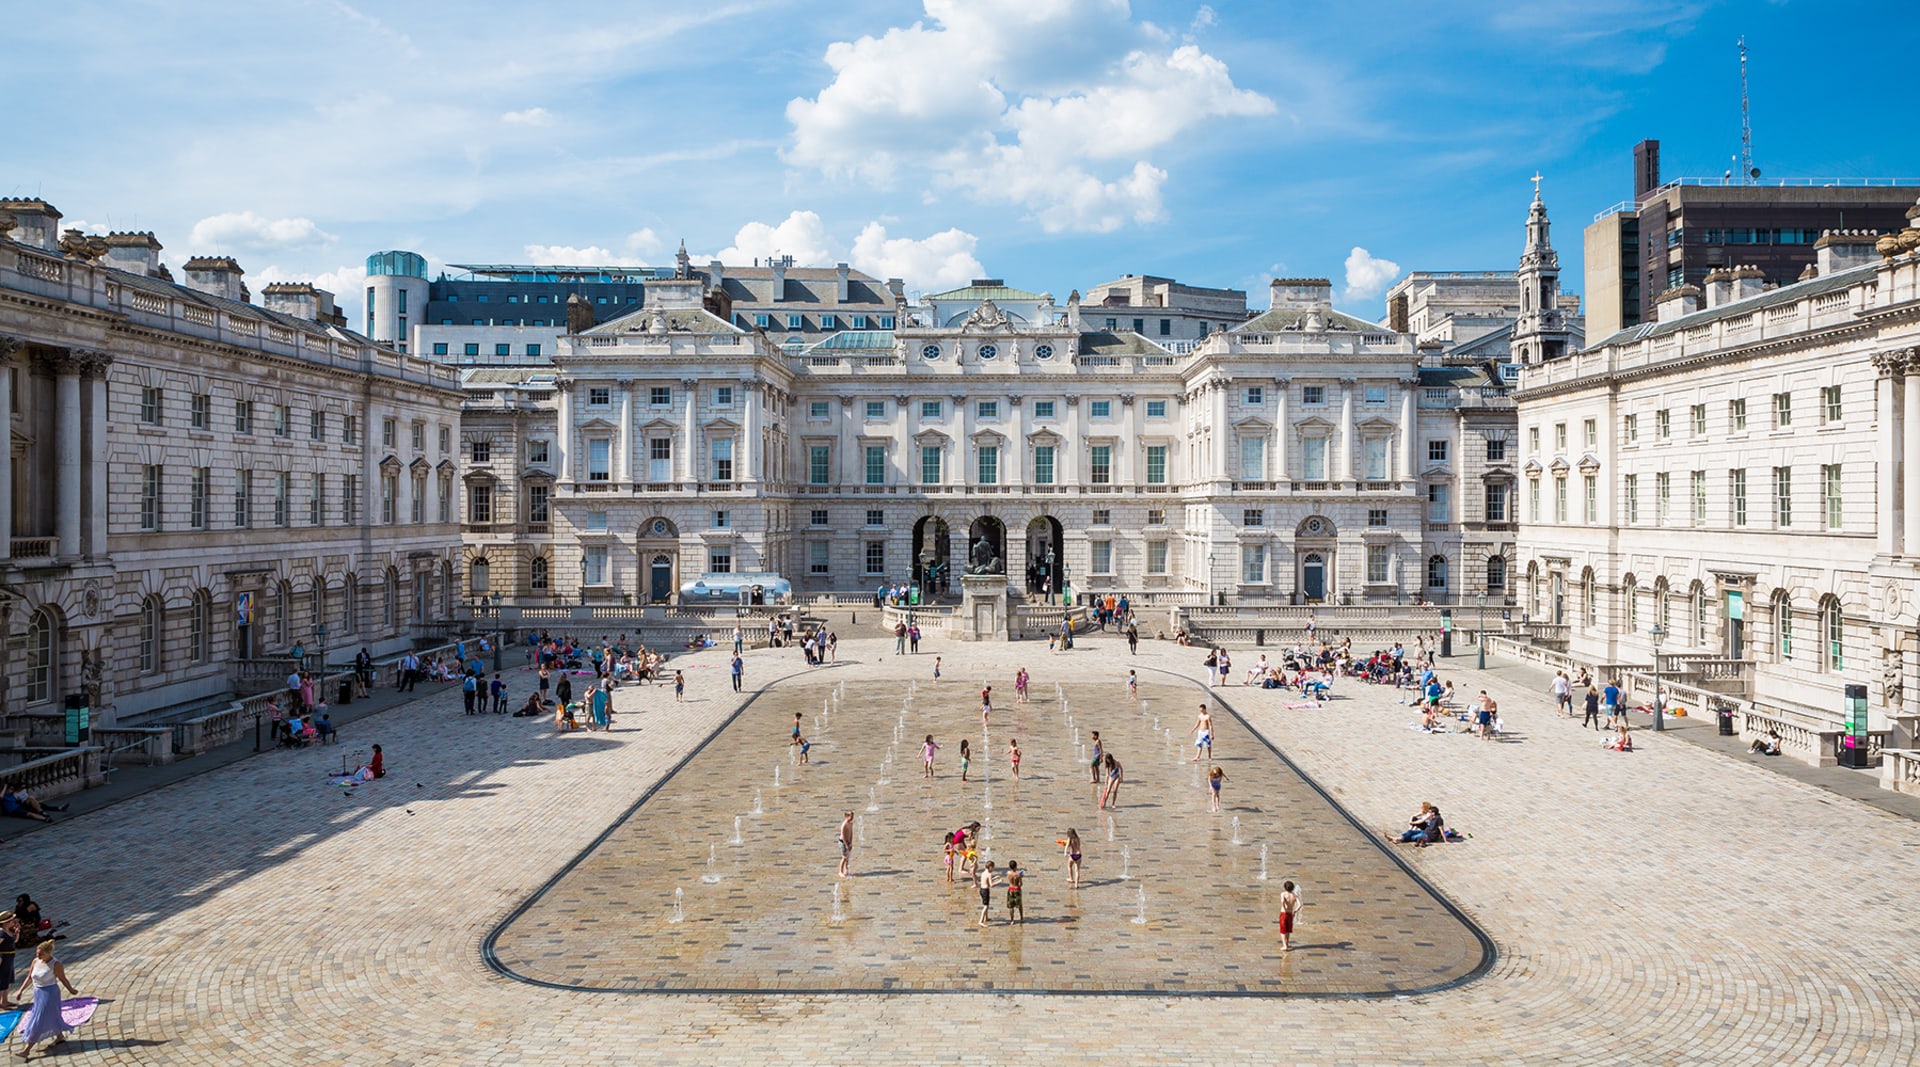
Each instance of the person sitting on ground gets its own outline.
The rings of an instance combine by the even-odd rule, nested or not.
[[[1758,753],[1770,756],[1777,756],[1781,754],[1782,739],[1776,730],[1770,730],[1765,738],[1756,738],[1751,744],[1749,750],[1750,754]]]
[[[1442,841],[1445,830],[1444,821],[1438,808],[1429,802],[1422,802],[1420,811],[1408,820],[1408,827],[1397,837],[1400,843],[1414,843],[1421,846]]]
[[[19,944],[21,948],[30,947],[52,935],[54,924],[43,916],[38,905],[29,894],[23,893],[18,896],[12,913],[19,926]]]
[[[375,743],[372,747],[372,757],[366,766],[373,778],[380,778],[385,776],[382,746]]]
[[[520,709],[513,713],[515,717],[537,717],[545,714],[547,709],[537,690],[530,693],[526,701]]]
[[[66,805],[43,805],[29,794],[16,788],[15,783],[7,782],[4,786],[0,786],[0,814],[43,822],[53,821],[47,811],[66,811]]]
[[[1602,744],[1605,749],[1622,752],[1629,752],[1634,750],[1627,723],[1620,723],[1617,728],[1617,736],[1607,740]]]

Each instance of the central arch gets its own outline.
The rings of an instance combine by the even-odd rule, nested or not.
[[[1050,515],[1041,515],[1029,521],[1026,532],[1027,550],[1026,591],[1032,594],[1049,595],[1058,593],[1064,585],[1064,531],[1061,523]]]
[[[913,529],[911,567],[913,575],[921,581],[924,595],[947,592],[951,587],[950,544],[950,530],[945,520],[929,514],[917,521]]]

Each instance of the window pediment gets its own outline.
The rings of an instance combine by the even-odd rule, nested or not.
[[[402,465],[400,460],[395,455],[389,454],[381,459],[377,465],[384,473],[397,473]]]
[[[891,449],[896,441],[890,436],[868,435],[862,435],[855,438],[861,447],[882,447]]]
[[[1026,439],[1031,445],[1046,446],[1056,446],[1062,442],[1063,438],[1053,430],[1041,429],[1026,434]]]
[[[1233,423],[1234,428],[1244,433],[1253,433],[1264,434],[1270,432],[1273,425],[1270,421],[1254,416],[1249,416]]]
[[[977,446],[987,446],[991,447],[1003,444],[1008,440],[1006,436],[992,429],[981,429],[970,435],[970,440]]]
[[[1543,468],[1537,460],[1529,460],[1522,469],[1523,473],[1530,478],[1540,478]]]
[[[1600,468],[1600,464],[1597,458],[1591,454],[1584,454],[1578,462],[1578,469],[1584,474],[1596,474]]]
[[[617,422],[604,412],[596,410],[577,418],[576,427],[583,429],[589,429],[600,427],[611,429],[617,427]]]
[[[1556,457],[1548,469],[1557,476],[1564,476],[1569,469],[1569,465],[1563,457]]]
[[[953,438],[938,429],[926,429],[912,437],[915,442],[924,446],[943,446],[951,443]]]
[[[1375,415],[1356,422],[1356,427],[1363,431],[1372,431],[1376,433],[1391,432],[1398,428],[1398,423],[1392,419],[1379,415]]]
[[[409,470],[414,473],[422,473],[431,470],[432,466],[426,459],[417,457],[408,464]]]
[[[710,434],[736,432],[740,428],[738,424],[729,419],[723,417],[714,419],[703,424],[703,431]]]
[[[554,482],[555,476],[551,471],[535,468],[526,468],[521,471],[519,477],[522,482],[540,484],[550,484]]]
[[[491,471],[482,469],[468,471],[463,480],[469,484],[488,485],[494,485],[498,483],[498,476]]]
[[[679,427],[672,421],[663,418],[656,418],[643,423],[639,428],[643,434],[658,434],[665,433],[670,434],[677,431]]]
[[[1295,421],[1294,426],[1299,432],[1317,435],[1331,432],[1334,428],[1335,423],[1317,415]]]

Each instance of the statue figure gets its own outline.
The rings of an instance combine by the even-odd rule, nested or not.
[[[970,548],[970,564],[967,573],[971,575],[992,575],[1004,573],[1004,562],[997,548],[988,534],[983,532]]]
[[[101,707],[104,672],[104,655],[97,649],[83,649],[81,666],[82,676],[82,688],[86,696],[87,706],[97,712]]]

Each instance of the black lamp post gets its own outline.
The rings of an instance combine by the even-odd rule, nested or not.
[[[1478,650],[1477,669],[1484,671],[1486,667],[1486,662],[1484,640],[1485,609],[1489,598],[1484,590],[1478,597],[1478,622],[1476,632],[1476,643]]]
[[[1665,630],[1657,621],[1649,632],[1649,639],[1655,656],[1654,671],[1656,684],[1654,706],[1654,728],[1656,732],[1664,731],[1664,712],[1661,679],[1661,664],[1659,650],[1666,635]]]

